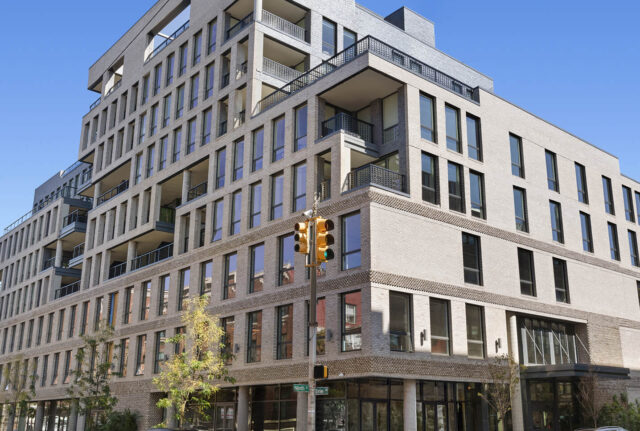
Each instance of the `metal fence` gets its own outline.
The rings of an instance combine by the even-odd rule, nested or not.
[[[97,205],[101,205],[102,203],[106,202],[121,193],[128,189],[129,185],[129,180],[123,180],[120,184],[110,189],[97,198]]]
[[[365,186],[374,185],[401,192],[405,192],[405,176],[401,174],[379,166],[371,164],[367,164],[348,173],[347,180],[347,189],[350,190]]]
[[[356,136],[368,143],[373,143],[373,125],[369,123],[359,120],[345,113],[340,113],[322,122],[322,137],[326,136],[336,131],[340,130]]]
[[[288,82],[294,80],[304,73],[294,69],[277,62],[266,57],[263,57],[263,73],[267,74],[283,81]]]
[[[207,193],[207,187],[208,183],[206,181],[204,182],[199,184],[193,187],[188,191],[187,200],[188,201],[190,201]]]
[[[169,258],[173,256],[173,243],[170,243],[142,255],[135,257],[132,261],[131,271],[136,270],[150,265],[161,261]]]
[[[62,228],[74,223],[87,223],[87,211],[83,210],[75,210],[63,218]]]
[[[78,292],[80,289],[80,281],[75,282],[61,287],[55,291],[54,299],[58,299],[71,294]]]
[[[109,277],[107,278],[111,279],[122,275],[126,273],[126,262],[122,262],[122,263],[114,265],[109,268]]]
[[[188,29],[190,25],[190,21],[187,21],[173,33],[167,37],[166,37],[164,41],[159,44],[147,57],[145,60],[145,63],[149,61],[170,44],[178,37]]]
[[[262,14],[262,23],[266,25],[282,32],[302,41],[306,41],[306,30],[303,28],[283,18],[268,11],[263,9]]]
[[[241,31],[253,22],[253,11],[246,16],[228,29],[226,32],[226,40],[230,39]]]

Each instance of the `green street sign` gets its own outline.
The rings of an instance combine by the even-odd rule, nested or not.
[[[297,392],[309,392],[309,385],[307,384],[294,384],[294,391]]]
[[[327,387],[319,387],[315,388],[315,394],[318,395],[328,395],[329,391],[329,388]]]

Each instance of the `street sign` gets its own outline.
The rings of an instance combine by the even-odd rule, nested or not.
[[[294,391],[297,392],[309,392],[309,385],[307,384],[294,384]],[[317,390],[316,388],[316,392],[317,394]]]
[[[315,390],[315,394],[318,395],[328,395],[329,391],[329,388],[327,387],[316,387]]]

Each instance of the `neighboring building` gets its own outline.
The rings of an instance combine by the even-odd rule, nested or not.
[[[330,367],[329,396],[318,396],[318,430],[494,430],[494,419],[479,396],[492,357],[509,353],[526,367],[512,413],[513,429],[575,429],[579,421],[575,379],[591,369],[600,375],[604,386],[640,399],[640,273],[637,240],[640,206],[640,183],[621,175],[617,158],[495,96],[491,79],[435,49],[434,24],[403,7],[384,19],[350,0],[328,1],[239,0],[230,2],[164,0],[157,3],[89,69],[89,88],[102,96],[83,118],[78,160],[93,166],[91,181],[73,182],[82,198],[66,196],[58,177],[37,190],[33,213],[9,227],[0,241],[0,368],[24,360],[38,366],[34,417],[11,417],[5,404],[2,429],[13,423],[50,430],[82,429],[83,420],[66,398],[73,355],[82,342],[81,333],[105,319],[116,328],[114,341],[120,348],[112,387],[120,405],[140,412],[141,431],[163,420],[152,381],[167,348],[164,341],[180,328],[180,307],[187,296],[211,294],[211,311],[220,316],[235,356],[229,371],[238,381],[215,395],[209,427],[218,430],[305,429],[307,394],[294,392],[291,384],[306,382],[308,369],[306,318],[308,284],[303,256],[293,252],[293,227],[319,193],[319,213],[336,221],[336,258],[319,271],[318,361]]]

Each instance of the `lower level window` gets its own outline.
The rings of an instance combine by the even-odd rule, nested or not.
[[[353,292],[342,294],[341,304],[342,308],[342,352],[360,350],[362,339],[361,335],[362,323],[362,311],[361,307],[362,301],[361,291]]]

